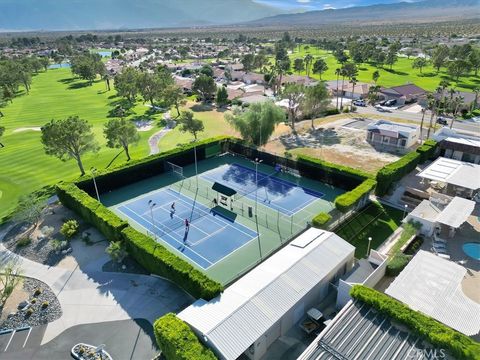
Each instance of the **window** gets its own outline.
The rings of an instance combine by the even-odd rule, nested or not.
[[[400,146],[405,147],[406,145],[406,139],[401,139],[400,142]]]
[[[382,142],[388,144],[389,142],[389,137],[388,136],[384,136],[382,140]]]

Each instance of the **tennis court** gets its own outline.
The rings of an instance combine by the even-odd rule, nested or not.
[[[206,172],[201,175],[202,178],[213,183],[217,182],[236,190],[241,196],[245,196],[253,200],[257,197],[259,203],[278,211],[289,216],[294,215],[316,200],[324,197],[323,193],[311,190],[288,181],[276,177],[277,170],[270,174],[266,174],[260,171],[256,171],[236,163],[224,165]]]
[[[169,188],[164,188],[123,203],[116,207],[117,211],[140,226],[154,237],[176,251],[180,252],[200,267],[205,270],[214,265],[233,252],[251,241],[257,237],[257,233],[237,222],[230,221],[195,200]],[[185,226],[185,219],[189,220],[189,227]]]

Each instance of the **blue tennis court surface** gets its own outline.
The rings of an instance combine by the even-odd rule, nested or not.
[[[215,215],[205,206],[182,194],[170,189],[161,189],[117,206],[117,210],[141,226],[149,232],[158,236],[157,241],[162,241],[181,252],[202,268],[207,269],[253,239],[257,237],[257,233],[238,223],[229,221],[219,215]],[[184,219],[191,221],[187,232]],[[155,205],[151,210],[149,204],[150,199]],[[171,209],[172,203],[175,203],[175,210]]]
[[[288,181],[275,177],[275,173],[270,176],[259,171],[256,179],[255,170],[243,166],[238,164],[227,164],[204,173],[200,176],[211,182],[217,182],[236,190],[240,195],[244,195],[251,199],[255,200],[255,190],[258,186],[257,192],[258,202],[289,216],[293,215],[312,202],[324,196],[323,193],[310,190]]]

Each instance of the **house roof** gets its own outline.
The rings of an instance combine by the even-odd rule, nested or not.
[[[231,285],[218,297],[208,302],[201,298],[177,315],[186,322],[218,353],[225,359],[236,359],[244,352],[327,276],[347,261],[353,260],[354,247],[333,233],[311,228],[296,238],[288,245],[269,258]]]
[[[409,138],[410,134],[418,132],[419,127],[415,125],[409,125],[391,122],[386,120],[379,120],[368,124],[367,129],[369,131],[379,133],[386,136],[398,138]]]
[[[450,184],[469,189],[476,190],[480,188],[480,165],[442,157],[440,157],[421,172],[417,174],[417,176],[431,180]]]
[[[426,91],[418,86],[414,84],[406,84],[404,85],[392,87],[389,89],[393,90],[399,94],[406,97],[416,95],[422,95],[426,93]]]
[[[417,358],[422,348],[433,348],[427,343],[403,326],[399,326],[386,316],[369,306],[358,301],[349,301],[342,309],[333,320],[300,356],[297,360],[367,359],[376,359],[403,360],[411,358]]]
[[[463,267],[453,262],[441,258],[429,252],[420,250],[386,290],[385,293],[406,304],[413,309],[432,317],[450,327],[469,336],[477,335],[480,331],[480,305],[463,294],[461,282],[468,271]]]
[[[466,199],[459,197],[454,197],[450,203],[445,207],[436,219],[436,222],[453,227],[454,228],[458,228],[464,223],[468,220],[468,218],[472,213],[475,207],[475,202],[471,200]]]

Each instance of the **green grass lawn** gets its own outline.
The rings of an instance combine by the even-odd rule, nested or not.
[[[372,237],[371,249],[376,249],[401,225],[401,221],[404,213],[400,210],[376,203],[370,203],[366,208],[344,223],[340,227],[335,230],[335,233],[356,247],[355,257],[359,259],[366,256],[368,248],[368,237]]]
[[[77,115],[89,121],[93,126],[93,130],[102,148],[97,154],[85,154],[82,159],[86,170],[93,166],[99,169],[105,168],[114,160],[111,166],[117,166],[125,163],[126,157],[122,154],[115,158],[120,153],[119,149],[106,148],[103,133],[103,124],[109,120],[108,113],[121,101],[113,89],[107,93],[104,81],[97,80],[92,86],[85,86],[84,81],[72,77],[70,69],[54,69],[34,76],[30,94],[23,93],[1,110],[5,116],[0,119],[0,124],[7,128],[1,142],[6,146],[0,150],[0,218],[6,215],[15,207],[20,196],[45,186],[57,183],[62,180],[71,180],[79,176],[79,170],[74,160],[63,162],[56,158],[45,154],[40,139],[40,132],[31,130],[17,131],[22,128],[40,127],[52,119],[58,119],[73,115]],[[132,110],[129,119],[140,118],[155,120],[153,129],[145,132],[140,132],[141,140],[136,146],[131,147],[131,158],[141,158],[149,155],[148,138],[161,129],[157,124],[162,114],[148,115],[148,107],[139,100]],[[232,130],[223,119],[223,114],[213,110],[194,106],[196,117],[204,120],[205,130],[199,137],[204,138],[222,134],[233,134]],[[160,149],[165,150],[192,139],[190,134],[181,133],[178,128],[171,131],[161,142]]]
[[[438,75],[435,69],[430,65],[423,69],[423,74],[417,69],[412,69],[412,65],[414,58],[399,57],[391,71],[386,65],[385,69],[380,69],[368,64],[362,64],[359,68],[358,81],[368,83],[373,82],[372,77],[372,73],[376,70],[380,71],[379,85],[387,87],[402,85],[409,83],[414,83],[426,90],[433,91],[437,88],[442,79],[448,79],[458,90],[471,91],[476,86],[480,86],[480,76],[474,76],[473,72],[467,76],[460,78],[458,82],[449,78],[443,67]],[[304,58],[308,53],[316,58],[320,57],[324,58],[327,63],[329,69],[322,75],[322,80],[336,80],[335,70],[340,66],[332,54],[333,53],[311,46],[307,51],[303,45],[299,50],[297,47],[291,57],[293,66],[293,59],[301,57]],[[314,78],[320,78],[315,74],[310,75]],[[305,76],[305,71],[301,73]]]

